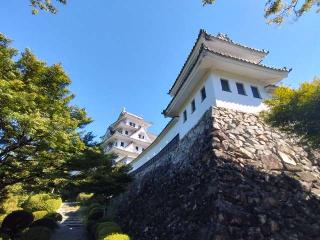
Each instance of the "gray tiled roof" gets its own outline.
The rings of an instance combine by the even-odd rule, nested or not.
[[[244,59],[233,56],[232,56],[228,54],[223,53],[212,50],[204,45],[203,44],[203,49],[209,51],[211,53],[225,57],[229,58],[243,62],[258,66],[266,68],[273,70],[287,72],[289,72],[293,69],[287,69],[286,67],[280,68],[278,68],[270,66],[265,65],[261,63],[255,63],[251,61]]]

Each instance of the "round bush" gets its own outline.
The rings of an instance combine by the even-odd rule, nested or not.
[[[87,213],[88,213],[94,208],[103,208],[103,206],[101,204],[97,203],[91,203],[86,209]]]
[[[37,220],[33,222],[30,226],[30,228],[37,227],[45,227],[50,229],[51,230],[55,230],[58,226],[58,225],[55,220],[48,218],[44,218]]]
[[[88,221],[93,220],[98,220],[102,218],[103,218],[104,210],[103,208],[92,208],[89,213],[87,219]]]
[[[23,235],[22,239],[25,240],[50,240],[51,238],[52,232],[53,231],[48,228],[44,227],[32,227],[34,228],[29,228]]]
[[[83,204],[84,204],[90,200],[93,195],[92,193],[79,193],[76,198],[77,201]]]
[[[59,213],[53,212],[55,213],[48,213],[45,217],[45,218],[49,218],[52,219],[57,222],[61,222],[63,218],[63,216]]]
[[[10,213],[16,210],[19,210],[18,202],[18,198],[11,195],[12,196],[10,196],[1,202],[0,207],[0,212],[6,214]]]
[[[104,223],[99,223],[96,229],[96,233],[95,235],[96,239],[100,240],[104,238],[109,235],[116,233],[122,233],[122,231],[120,227],[117,224],[113,222],[102,222]]]
[[[128,235],[124,234],[113,234],[109,235],[102,240],[130,240],[130,237]]]
[[[46,216],[48,213],[47,211],[37,211],[32,213],[34,217],[34,220],[38,220]]]
[[[59,209],[60,206],[62,202],[61,198],[53,196],[49,194],[35,194],[37,195],[30,196],[27,200],[24,205],[24,209],[31,212],[40,211],[54,212]]]
[[[56,212],[60,207],[62,203],[62,199],[60,198],[56,198],[58,199],[50,199],[46,201],[46,207],[48,212]]]
[[[32,214],[26,211],[22,210],[18,210],[11,213],[5,217],[2,223],[1,228],[1,233],[9,235],[12,239],[16,234],[18,234],[24,229],[28,227],[32,222],[34,218]]]

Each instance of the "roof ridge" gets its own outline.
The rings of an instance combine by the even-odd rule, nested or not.
[[[259,52],[267,54],[270,52],[268,50],[255,48],[244,45],[234,41],[230,38],[229,38],[227,34],[223,33],[218,33],[217,36],[215,36],[207,32],[206,30],[202,29],[201,28],[201,32],[203,32],[206,36],[206,37],[218,39],[223,41],[228,42],[240,47],[248,49]]]
[[[293,69],[292,68],[288,69],[287,67],[279,68],[274,67],[265,65],[266,64],[259,63],[255,63],[245,59],[236,57],[228,54],[223,53],[216,51],[213,50],[207,47],[206,45],[202,44],[202,47],[203,49],[213,53],[216,54],[227,57],[244,62],[259,66],[274,70],[280,71],[289,72]]]

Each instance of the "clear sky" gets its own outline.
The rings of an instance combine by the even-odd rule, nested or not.
[[[284,83],[293,87],[320,74],[320,27],[320,14],[310,13],[295,22],[291,21],[279,27],[267,25],[263,17],[264,0],[217,0],[217,5],[203,7],[200,0],[125,0],[121,1],[95,0],[69,0],[68,6],[61,6],[58,15],[43,13],[33,17],[28,4],[30,0],[3,0],[0,6],[0,32],[14,40],[13,46],[21,50],[28,47],[41,59],[51,64],[61,62],[73,82],[71,88],[76,96],[74,103],[85,108],[94,121],[88,128],[98,136],[102,136],[108,125],[114,121],[123,107],[133,113],[138,114],[155,124],[150,130],[158,134],[168,121],[160,114],[170,100],[167,92],[176,78],[192,47],[201,28],[206,29],[209,33],[216,34],[220,32],[227,33],[233,40],[254,47],[271,51],[264,63],[280,67],[286,66],[294,69]]]

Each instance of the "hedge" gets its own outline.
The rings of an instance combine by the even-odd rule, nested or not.
[[[56,212],[60,207],[62,203],[62,199],[61,198],[58,198],[54,199],[50,199],[46,201],[47,209],[48,212]]]
[[[98,220],[102,218],[103,218],[104,210],[103,208],[93,208],[89,211],[87,219],[89,221],[94,220]]]
[[[44,227],[48,228],[53,231],[57,228],[58,228],[58,225],[56,221],[52,219],[48,218],[43,218],[38,220],[37,220],[33,222],[30,226],[30,228],[37,227]]]
[[[90,201],[91,197],[92,199],[93,193],[88,193],[90,194],[86,193],[79,193],[77,197],[76,196],[76,200],[82,204],[84,204],[88,202],[89,199]]]
[[[88,213],[94,208],[104,208],[104,206],[98,203],[92,203],[87,207],[86,208],[86,212]]]
[[[47,194],[35,194],[37,195],[30,196],[24,204],[24,209],[31,212],[40,211],[54,212],[58,210],[60,207],[62,203],[62,202],[61,198]]]
[[[12,238],[13,238],[23,230],[30,226],[34,218],[32,214],[26,211],[22,210],[17,210],[19,211],[14,211],[5,217],[2,223],[1,228],[1,233],[7,235],[8,235]]]
[[[11,195],[12,196],[10,196],[2,201],[0,205],[0,212],[3,214],[7,214],[20,209],[18,205],[19,202],[17,197],[15,197]]]
[[[48,212],[46,211],[36,211],[32,213],[34,217],[34,220],[38,220],[46,216],[47,214],[48,216]]]
[[[50,240],[53,232],[48,228],[38,226],[40,227],[37,227],[29,228],[23,235],[22,239],[25,240]]]
[[[45,218],[49,218],[52,219],[57,222],[61,222],[63,220],[63,216],[59,213],[54,212],[52,213],[48,213],[45,217]]]
[[[120,234],[116,233],[117,234],[113,234],[109,235],[102,240],[130,240],[130,237],[128,235],[124,234]]]
[[[102,218],[98,220],[90,220],[88,221],[87,219],[86,224],[87,230],[89,233],[93,233],[93,235],[95,234],[98,224],[105,222],[108,222],[113,221],[109,218],[105,217],[103,218]]]
[[[96,239],[101,240],[108,236],[109,235],[116,233],[122,233],[122,231],[121,229],[116,223],[112,222],[105,222],[98,224],[98,225],[96,229],[96,233],[95,235]]]

